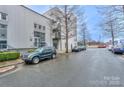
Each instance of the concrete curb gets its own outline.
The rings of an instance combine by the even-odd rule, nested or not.
[[[0,68],[1,72],[0,70],[0,75],[14,70],[17,69],[17,65],[22,64],[25,62],[21,62],[17,63],[8,65],[2,66]]]
[[[16,65],[24,63],[23,60],[22,62],[10,64],[8,65],[0,66],[0,68],[8,67],[9,66]]]
[[[16,65],[12,65],[12,66],[5,67],[4,66],[0,72],[0,76],[1,75],[8,72],[15,70],[17,67]],[[0,69],[1,69],[1,68],[0,67]]]

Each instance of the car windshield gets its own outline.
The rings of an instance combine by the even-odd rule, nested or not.
[[[34,51],[36,52],[42,52],[43,50],[43,48],[39,48]]]

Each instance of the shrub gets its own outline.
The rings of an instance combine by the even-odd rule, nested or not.
[[[35,49],[30,49],[26,52],[30,53],[35,51]]]
[[[17,59],[20,57],[20,53],[16,52],[4,52],[0,53],[0,61],[5,61]]]

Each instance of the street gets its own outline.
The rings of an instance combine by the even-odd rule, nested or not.
[[[71,53],[73,54],[59,56],[58,58],[52,60],[48,60],[38,63],[40,64],[34,65],[24,65],[26,64],[20,65],[18,69],[12,73],[6,75],[0,76],[0,87],[45,87],[107,87],[120,86],[118,87],[124,86],[124,60],[122,59],[117,55],[115,55],[110,52],[106,49],[90,48],[92,49],[87,49],[87,51],[84,51],[76,53]]]

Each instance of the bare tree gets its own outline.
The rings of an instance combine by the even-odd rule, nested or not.
[[[87,18],[85,14],[85,11],[84,11],[82,6],[82,10],[78,12],[78,22],[79,30],[79,34],[81,38],[81,41],[83,41],[83,45],[87,46],[86,45],[86,42],[89,36],[87,25],[87,19],[86,21]]]
[[[68,31],[74,29],[74,27],[72,26],[76,20],[70,18],[73,16],[74,16],[74,11],[76,8],[76,6],[72,6],[64,5],[62,9],[63,9],[64,13],[65,26],[65,30],[66,34],[65,33],[66,41],[66,53],[68,53],[68,37],[69,39],[68,35],[70,35],[68,33],[70,32]]]
[[[85,45],[86,43],[86,33],[87,27],[86,22],[84,22],[85,20],[83,12],[81,12],[82,10],[83,9],[79,7],[81,6],[66,5],[63,5],[59,6],[53,6],[55,7],[54,10],[56,11],[52,12],[50,13],[52,13],[51,16],[54,15],[56,20],[56,24],[59,20],[59,24],[60,23],[62,28],[65,27],[63,28],[65,29],[61,29],[61,38],[64,38],[66,41],[66,45],[65,43],[66,51],[64,52],[68,53],[68,44],[69,36],[71,35],[69,35],[71,31],[76,31],[72,33],[74,34],[72,35],[77,35],[77,30],[76,32],[77,28],[77,25],[79,25],[79,26],[81,30],[81,36],[83,37],[84,43]],[[81,21],[79,22],[78,23],[80,23],[81,24],[77,24],[77,23],[77,21]]]
[[[101,26],[102,28],[105,32],[106,34],[110,34],[112,42],[113,46],[114,45],[114,41],[115,37],[119,32],[121,28],[120,27],[120,23],[119,25],[120,20],[119,22],[120,17],[118,12],[116,11],[115,6],[101,6],[103,7],[99,8],[100,11],[99,12],[102,16],[102,20],[100,24],[100,28]]]
[[[65,47],[66,45],[66,51],[64,52],[68,53],[68,46],[69,32],[76,28],[74,24],[76,24],[76,16],[75,17],[74,13],[78,6],[66,5],[63,5],[59,6],[54,6],[58,8],[59,8],[59,9],[55,11],[57,12],[62,15],[53,14],[55,15],[59,18],[57,19],[61,19],[61,26],[63,26],[65,28],[64,31],[61,31],[62,37],[64,37],[66,41]],[[58,10],[60,9],[61,11]],[[73,18],[74,16],[75,18]]]

